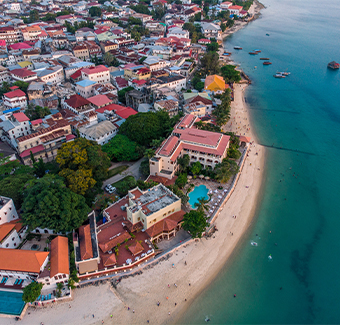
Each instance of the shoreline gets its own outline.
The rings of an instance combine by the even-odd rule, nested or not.
[[[265,158],[265,150],[255,143],[252,147],[234,192],[215,221],[218,230],[211,237],[198,240],[191,240],[183,246],[174,250],[170,257],[159,262],[153,268],[141,267],[135,271],[142,270],[142,274],[123,279],[116,289],[110,287],[109,283],[74,290],[74,300],[67,304],[63,303],[57,304],[41,309],[29,309],[21,323],[26,324],[38,323],[51,324],[101,324],[102,320],[108,324],[136,324],[149,322],[160,324],[177,323],[195,300],[217,276],[223,267],[228,267],[236,255],[253,223],[258,203],[258,198],[262,192]],[[241,121],[245,118],[249,118],[249,111],[244,101],[244,91],[247,85],[241,85],[235,89],[235,99],[232,103],[231,115]],[[14,324],[15,320],[6,319],[3,324]],[[255,138],[250,129],[248,136]],[[260,148],[259,155],[254,154]],[[237,220],[231,217],[236,214]],[[156,306],[159,300],[160,306]]]
[[[163,324],[176,323],[180,320],[196,299],[215,279],[222,269],[229,266],[245,241],[247,235],[255,221],[259,202],[258,198],[262,196],[264,183],[266,152],[265,148],[257,144],[257,136],[252,132],[253,125],[248,107],[245,101],[244,93],[248,85],[242,84],[237,84],[234,91],[234,100],[231,106],[231,120],[226,124],[227,129],[243,135],[250,136],[255,145],[251,145],[251,151],[247,157],[237,185],[233,193],[216,219],[215,224],[218,230],[211,237],[198,240],[191,240],[185,245],[174,250],[169,258],[158,262],[158,264],[150,268],[144,265],[136,268],[136,272],[142,271],[140,275],[123,279],[116,289],[112,288],[109,283],[74,290],[74,300],[68,304],[62,303],[49,306],[42,309],[28,309],[25,317],[21,322],[25,324],[39,323],[50,324],[102,324],[102,321],[109,324],[137,324],[146,322]],[[249,131],[241,132],[244,123],[249,124]],[[14,324],[15,319],[6,319],[4,324]],[[245,23],[239,28],[233,31],[227,36],[244,27],[249,23]],[[231,217],[237,215],[237,220]],[[159,300],[161,306],[156,306]],[[258,155],[254,154],[258,150]]]

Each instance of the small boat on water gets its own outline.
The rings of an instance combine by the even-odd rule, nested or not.
[[[260,58],[260,60],[270,60],[270,58]]]
[[[238,46],[235,46],[234,49],[237,50],[242,50],[242,47]]]
[[[257,53],[261,53],[261,50],[257,49],[258,50],[252,50]]]
[[[231,52],[224,52],[223,55],[226,56],[230,56],[231,54]]]
[[[284,75],[280,73],[276,73],[275,75],[272,75],[276,78],[285,78],[285,75]]]
[[[277,72],[277,74],[281,74],[285,76],[289,76],[290,74],[290,72]]]
[[[268,61],[266,61],[262,63],[264,64],[262,65],[271,65],[272,63]]]
[[[255,241],[251,241],[251,245],[254,246],[258,246],[258,245]]]
[[[266,36],[270,36],[270,34],[268,33],[266,33]]]
[[[251,55],[257,55],[258,53],[253,51],[248,53]]]
[[[327,67],[334,70],[337,69],[339,69],[340,68],[340,64],[334,61],[333,61],[329,63],[328,63]]]

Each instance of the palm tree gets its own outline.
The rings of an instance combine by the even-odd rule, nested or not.
[[[203,197],[199,198],[198,197],[198,202],[197,202],[193,205],[198,209],[196,210],[202,212],[207,211],[209,210],[209,206],[206,204],[210,201],[208,200]]]

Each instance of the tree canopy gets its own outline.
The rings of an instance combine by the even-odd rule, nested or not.
[[[90,191],[96,183],[97,188],[100,188],[102,181],[106,179],[108,175],[108,168],[110,165],[110,160],[106,153],[102,151],[101,147],[96,142],[87,140],[83,138],[78,138],[71,142],[68,142],[62,145],[57,154],[56,161],[59,165],[60,169],[59,175],[65,178],[67,186],[75,193],[88,196]]]
[[[138,13],[144,14],[151,15],[151,14],[147,6],[143,4],[139,4],[135,6],[130,6],[130,8]]]
[[[230,116],[230,106],[231,100],[230,93],[231,93],[230,89],[226,89],[222,95],[221,96],[221,104],[217,106],[212,113],[212,114],[216,119],[216,123],[219,127],[223,125],[229,120]]]
[[[219,54],[215,52],[208,52],[202,57],[201,62],[202,70],[203,70],[205,74],[209,75],[214,74],[218,74],[219,70]]]
[[[187,174],[183,173],[184,174],[180,174],[176,180],[175,183],[178,187],[182,189],[187,183],[188,177],[187,179]]]
[[[215,168],[215,179],[221,183],[225,183],[229,181],[230,177],[234,175],[239,171],[239,167],[235,161],[233,160],[227,159],[223,159],[222,163],[216,165]]]
[[[183,226],[182,224],[183,229],[189,232],[193,239],[194,238],[201,238],[202,234],[209,225],[208,221],[207,223],[207,218],[202,211],[195,210],[191,210],[190,212],[185,214],[183,217]]]
[[[143,150],[135,141],[131,141],[126,135],[118,134],[106,144],[102,148],[103,152],[107,153],[108,157],[112,160],[119,161],[133,161],[138,159],[142,156],[141,154]]]
[[[30,107],[25,111],[26,116],[32,121],[37,119],[42,118],[52,113],[50,111],[47,107],[36,106],[35,108],[31,106],[32,107],[28,106]]]
[[[23,289],[23,293],[22,298],[25,303],[32,303],[40,296],[43,285],[43,283],[41,283],[33,281]]]
[[[171,121],[167,112],[159,111],[155,113],[154,112],[140,113],[133,115],[129,116],[125,122],[120,126],[119,133],[127,136],[130,140],[134,141],[143,146],[149,146],[152,140],[167,136],[171,131]]]
[[[65,233],[77,228],[85,221],[90,210],[90,208],[86,205],[84,197],[75,193],[68,189],[61,179],[57,176],[53,175],[47,175],[42,178],[33,180],[28,183],[24,193],[25,198],[22,207],[23,212],[22,217],[23,222],[28,225],[30,230],[35,229],[36,227],[52,229],[56,232],[60,232]]]
[[[237,67],[233,65],[226,65],[221,68],[221,74],[226,82],[228,83],[239,82],[241,79],[240,72],[234,69]]]
[[[5,178],[0,181],[0,195],[7,197],[12,198],[15,205],[18,210],[21,206],[24,198],[23,193],[25,186],[27,182],[34,179],[33,172],[33,168],[30,173],[25,167],[23,174],[16,174],[17,171],[13,174]]]
[[[126,92],[130,92],[129,91],[134,89],[134,88],[130,86],[128,87],[127,87],[118,91],[118,98],[119,102],[126,104],[126,98],[125,96]]]
[[[101,17],[102,12],[101,8],[92,6],[89,10],[89,15],[90,13],[91,17]]]

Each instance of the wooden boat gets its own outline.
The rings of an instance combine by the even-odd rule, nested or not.
[[[238,46],[235,46],[234,49],[237,50],[242,50],[242,47]]]
[[[334,70],[337,69],[339,69],[340,68],[340,64],[334,61],[333,61],[329,63],[328,63],[327,67]]]
[[[268,61],[266,61],[262,63],[264,64],[262,65],[271,65],[272,63]]]
[[[223,55],[226,56],[230,56],[231,54],[231,52],[224,52]]]
[[[260,60],[270,60],[270,58],[260,58]]]
[[[290,74],[290,72],[277,72],[277,74],[281,74],[285,76],[289,76]]]
[[[272,76],[276,77],[274,78],[285,78],[285,76],[280,73],[278,73]]]
[[[253,51],[248,53],[251,55],[257,55],[258,53]]]
[[[257,53],[261,53],[261,50],[257,50],[259,49],[255,50],[252,50]]]

